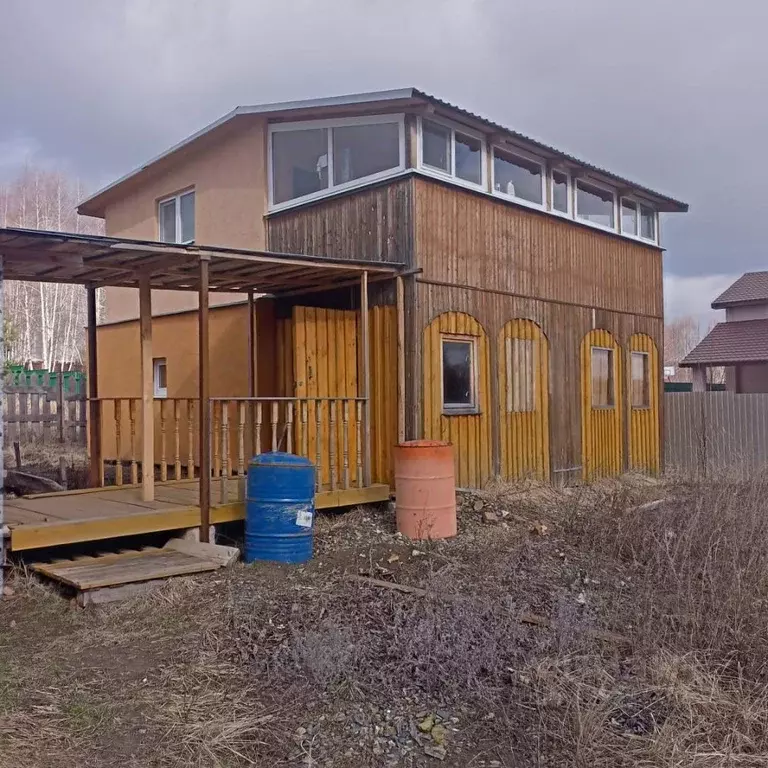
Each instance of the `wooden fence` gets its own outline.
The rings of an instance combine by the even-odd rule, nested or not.
[[[683,393],[664,394],[664,434],[665,464],[667,469],[702,474],[712,474],[722,472],[745,474],[768,466],[768,394],[737,394],[730,392]]]
[[[40,440],[47,442],[64,442],[87,445],[87,398],[83,384],[72,378],[65,378],[60,375],[52,378],[45,375],[40,384],[8,383],[4,385],[5,408],[4,413],[5,428],[4,437],[6,447],[15,441],[22,443]]]

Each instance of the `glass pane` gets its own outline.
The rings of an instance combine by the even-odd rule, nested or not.
[[[180,208],[181,228],[181,242],[186,243],[194,241],[195,237],[195,195],[193,191],[179,197]]]
[[[422,120],[422,164],[450,173],[451,172],[450,159],[450,130],[440,125],[427,120]]]
[[[554,171],[552,175],[552,205],[553,209],[564,213],[568,213],[568,187],[567,183],[568,179],[567,175]]]
[[[480,185],[482,181],[482,140],[456,132],[455,137],[455,175],[459,178]]]
[[[512,412],[531,412],[535,410],[535,394],[534,387],[535,381],[534,342],[530,339],[507,338],[507,411]]]
[[[633,407],[648,407],[649,403],[648,355],[644,353],[639,353],[633,352],[631,355],[631,402]]]
[[[159,238],[161,242],[173,243],[177,242],[176,233],[176,202],[175,199],[160,204],[159,209]]]
[[[611,350],[593,347],[591,353],[591,372],[592,406],[597,408],[604,407],[609,407],[613,405],[613,364],[612,360],[613,354]]]
[[[577,217],[613,229],[615,225],[614,216],[614,205],[613,194],[609,191],[586,184],[577,181],[576,194]]]
[[[656,239],[655,230],[655,214],[653,210],[640,205],[641,231],[641,236],[644,238],[654,240]]]
[[[542,205],[543,200],[542,191],[542,170],[541,165],[494,148],[494,187],[496,191]]]
[[[637,207],[635,203],[630,201],[622,201],[621,210],[621,230],[623,234],[637,235]]]
[[[471,341],[451,341],[443,340],[442,346],[443,366],[443,403],[445,407],[473,407],[472,364],[473,346]]]
[[[274,132],[272,136],[272,163],[273,203],[281,203],[317,192],[329,187],[327,129],[311,129]]]
[[[395,123],[376,124],[332,128],[334,173],[333,184],[338,185],[398,167],[400,162],[399,125]]]

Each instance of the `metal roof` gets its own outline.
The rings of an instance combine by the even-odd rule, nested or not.
[[[209,261],[209,291],[246,293],[250,291],[278,296],[318,290],[330,290],[358,283],[365,271],[371,280],[393,278],[404,266],[387,262],[367,262],[312,256],[195,245],[180,245],[149,241],[12,228],[0,229],[0,253],[3,257],[3,279],[82,284],[92,286],[115,286],[138,287],[140,279],[149,277],[152,289],[197,290],[199,286],[199,262],[204,259]]]
[[[696,347],[680,362],[680,366],[687,367],[698,365],[728,365],[752,362],[768,362],[768,319],[758,319],[754,320],[719,322]]]
[[[312,99],[245,106],[240,106],[103,188],[80,203],[77,210],[86,215],[96,200],[116,187],[141,173],[156,163],[238,117],[293,112],[311,109],[328,109],[389,102],[427,102],[479,123],[495,132],[505,134],[509,138],[531,146],[541,151],[549,158],[573,164],[612,181],[633,192],[643,194],[654,200],[662,211],[684,212],[688,211],[688,204],[639,184],[633,181],[591,164],[551,146],[418,89],[405,88]]]
[[[768,302],[768,271],[746,272],[714,300],[711,305],[713,309],[720,309],[732,306],[738,305]]]

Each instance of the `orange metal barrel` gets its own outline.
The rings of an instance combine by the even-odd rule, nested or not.
[[[455,536],[457,531],[455,480],[453,448],[452,443],[422,440],[402,443],[396,446],[394,453],[396,496],[396,518],[398,531],[412,539],[435,539]]]

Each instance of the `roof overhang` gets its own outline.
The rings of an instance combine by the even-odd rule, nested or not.
[[[194,245],[174,245],[158,242],[10,228],[0,229],[0,254],[3,258],[3,279],[78,284],[93,287],[138,287],[140,280],[148,278],[152,289],[199,290],[199,268],[201,260],[209,261],[209,290],[242,293],[254,292],[278,296],[293,295],[320,290],[332,290],[358,283],[366,272],[370,281],[394,278],[404,267],[393,263],[355,261],[312,256]]]
[[[768,362],[768,318],[719,322],[679,364],[680,367],[715,366],[725,366]]]

